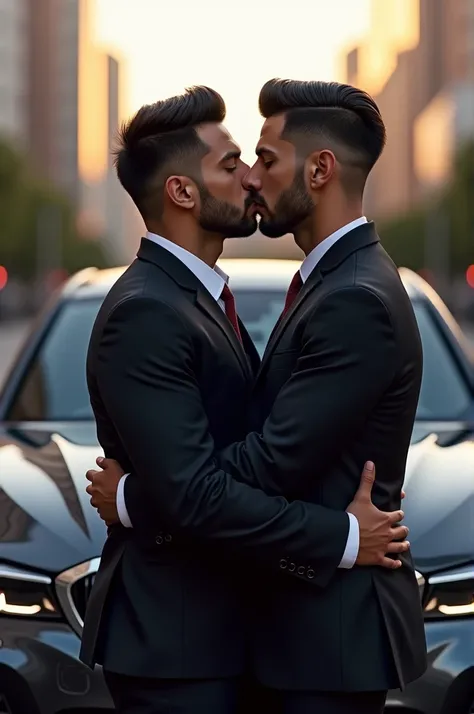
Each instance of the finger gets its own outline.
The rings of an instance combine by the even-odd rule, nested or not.
[[[392,558],[384,557],[380,564],[381,564],[381,566],[387,569],[395,570],[401,567],[403,563],[399,560],[393,560]]]
[[[97,501],[96,503],[95,499],[93,495],[90,500],[91,505],[95,508],[97,508]]]
[[[401,498],[402,500],[406,497],[406,493],[403,489],[401,492]]]
[[[92,484],[86,487],[86,493],[90,495],[92,495],[94,491],[94,488]]]
[[[410,548],[410,543],[406,540],[401,542],[393,542],[388,544],[387,549],[387,553],[395,554],[407,552]]]
[[[370,502],[371,498],[372,489],[375,479],[375,466],[373,462],[367,461],[364,466],[361,476],[360,484],[354,500]]]
[[[400,511],[396,511],[388,513],[389,521],[390,524],[395,524],[399,523],[403,520],[405,515],[403,511],[399,510]]]
[[[102,458],[100,466],[101,466],[102,470],[105,470],[116,465],[117,465],[117,463],[114,459],[108,458]]]
[[[99,456],[96,460],[96,464],[100,467],[102,467],[105,459],[101,456]]]
[[[408,527],[404,526],[399,526],[397,527],[391,528],[392,541],[399,541],[404,540],[407,538],[409,531]]]
[[[86,479],[92,482],[100,472],[96,470],[92,469],[91,469],[86,472]]]

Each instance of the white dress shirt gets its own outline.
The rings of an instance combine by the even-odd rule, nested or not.
[[[303,283],[305,283],[311,273],[322,258],[333,245],[342,237],[356,228],[368,222],[366,217],[360,217],[339,229],[318,244],[305,258],[300,267],[300,273]]]
[[[166,249],[180,259],[205,287],[211,295],[220,305],[224,310],[224,303],[220,298],[223,289],[229,278],[218,266],[212,268],[196,256],[180,246],[158,235],[148,232],[145,237]],[[332,234],[315,247],[308,255],[300,266],[300,272],[303,283],[307,280],[312,271],[323,256],[342,236],[368,221],[364,216],[353,221]],[[349,532],[345,550],[339,568],[349,569],[353,567],[357,558],[359,549],[359,525],[356,517],[352,514],[348,514],[349,520]],[[119,518],[123,526],[129,528],[133,527],[125,504],[124,487],[128,474],[125,474],[119,481],[116,498]]]

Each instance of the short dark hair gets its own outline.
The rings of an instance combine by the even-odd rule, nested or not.
[[[271,79],[262,87],[259,98],[259,109],[264,119],[280,114],[285,114],[286,119],[282,137],[292,141],[296,147],[309,152],[316,137],[322,137],[340,149],[334,152],[341,163],[356,170],[362,180],[362,189],[368,174],[380,156],[386,143],[386,131],[378,106],[372,97],[364,91],[349,85],[332,82]],[[354,174],[351,183],[360,183]]]
[[[195,86],[186,89],[184,93],[140,108],[133,118],[123,125],[119,133],[119,145],[115,155],[115,164],[119,181],[134,201],[144,219],[161,216],[164,183],[169,175],[180,172],[198,176],[202,157],[209,151],[209,147],[199,138],[196,129],[202,123],[212,122],[221,123],[224,119],[227,111],[222,96],[214,90],[205,86]]]

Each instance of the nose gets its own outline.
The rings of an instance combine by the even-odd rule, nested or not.
[[[244,176],[242,183],[245,190],[258,192],[261,190],[262,186],[261,180],[258,178],[251,167]]]

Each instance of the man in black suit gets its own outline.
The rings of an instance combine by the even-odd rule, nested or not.
[[[194,713],[232,714],[237,704],[238,678],[246,668],[246,624],[259,599],[255,590],[249,602],[249,582],[281,587],[281,579],[298,583],[294,596],[319,600],[340,569],[346,571],[348,536],[355,521],[357,545],[350,564],[380,564],[392,573],[402,564],[384,553],[406,553],[407,544],[388,541],[406,536],[405,527],[391,527],[403,516],[398,506],[392,515],[377,510],[364,492],[353,500],[357,487],[342,507],[346,492],[333,504],[322,503],[320,488],[309,489],[307,446],[302,451],[301,479],[297,455],[280,466],[307,487],[307,502],[272,494],[241,481],[267,482],[267,471],[274,473],[265,490],[281,491],[277,471],[262,463],[256,476],[251,463],[238,474],[246,445],[235,453],[232,443],[245,437],[257,356],[242,324],[238,320],[226,278],[214,266],[226,237],[254,232],[257,192],[241,187],[249,168],[241,161],[239,149],[221,124],[225,111],[221,97],[207,88],[196,88],[183,96],[142,108],[124,131],[117,163],[119,178],[143,214],[149,231],[141,246],[137,259],[110,291],[93,327],[87,365],[88,383],[100,441],[106,455],[120,461],[133,475],[124,486],[139,482],[139,507],[131,493],[133,529],[112,525],[87,610],[81,657],[87,664],[102,663],[118,711],[142,714],[172,710]],[[312,483],[339,469],[338,458],[319,467],[319,443],[312,445]],[[362,470],[361,455],[374,445],[363,442],[349,464],[351,479],[355,469]],[[229,452],[221,452],[233,476],[215,464],[216,451],[231,444]],[[304,399],[300,416],[308,418]],[[90,486],[93,503],[98,493]],[[402,468],[396,482],[401,489]]]

